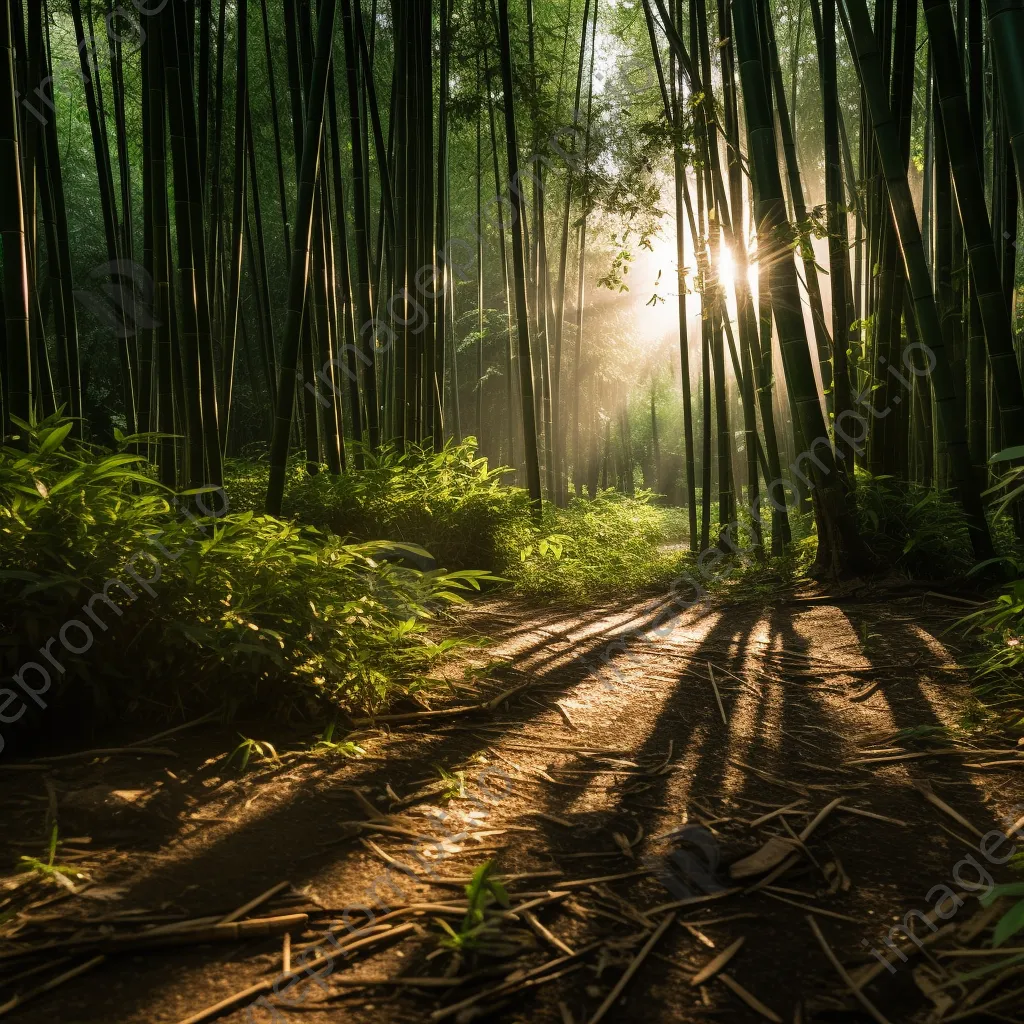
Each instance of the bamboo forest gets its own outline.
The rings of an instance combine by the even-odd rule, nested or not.
[[[0,0],[0,1017],[15,1024],[471,1024],[1024,1023],[1024,38],[1024,0]]]

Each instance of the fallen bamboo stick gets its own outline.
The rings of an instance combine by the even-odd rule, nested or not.
[[[826,956],[852,994],[874,1020],[879,1024],[890,1024],[887,1018],[883,1016],[864,994],[854,981],[838,959],[825,938],[813,916],[807,915],[806,919]]]
[[[493,711],[502,703],[509,698],[528,688],[537,685],[538,681],[535,677],[532,676],[498,694],[497,696],[479,706],[479,710]]]
[[[290,882],[285,879],[236,910],[222,918],[219,924],[228,924],[245,916],[286,889],[290,888]]]
[[[724,984],[739,998],[759,1014],[775,1024],[784,1024],[781,1017],[768,1007],[755,996],[731,977],[723,972],[717,976],[717,980]]]
[[[100,965],[106,960],[106,956],[100,955],[54,978],[40,986],[25,993],[16,995],[6,1003],[0,1006],[0,1016],[3,1016],[38,996],[46,993]]]
[[[470,705],[457,708],[383,715],[367,718],[353,719],[353,726],[372,726],[379,722],[384,722],[395,724],[450,717],[482,710],[487,705]]]
[[[697,987],[714,978],[733,959],[745,942],[745,937],[741,936],[728,947],[711,960],[690,979],[690,987]]]
[[[308,914],[302,913],[270,918],[225,922],[202,928],[155,936],[124,936],[97,943],[101,948],[119,951],[194,944],[198,945],[215,942],[243,940],[273,936],[295,930],[304,930],[308,922]]]
[[[537,934],[541,938],[561,953],[570,956],[574,955],[574,950],[545,927],[531,911],[521,911],[522,915],[528,924]]]
[[[191,928],[156,929],[130,935],[91,937],[64,940],[15,952],[11,957],[29,956],[56,949],[84,952],[93,948],[110,954],[186,945],[193,945],[267,937],[291,930],[304,929],[308,922],[308,915],[303,913],[240,922],[214,923],[207,919],[193,920]]]
[[[589,1019],[588,1024],[598,1024],[620,996],[634,975],[667,929],[675,919],[676,913],[672,911],[666,915],[641,949],[636,955],[624,973],[595,1013]]]
[[[121,755],[129,755],[136,756],[145,755],[177,757],[177,753],[166,748],[134,747],[123,747],[121,748],[102,748],[82,751],[71,754],[49,756],[33,759],[32,764],[46,764],[82,758]]]
[[[800,805],[806,803],[805,798],[798,798],[797,800],[767,813],[747,823],[747,828],[755,828],[778,816],[794,810]]]
[[[658,905],[645,912],[648,915],[654,915],[666,911],[705,903],[734,895],[743,891],[740,886],[721,890],[710,894],[682,899]]]
[[[915,783],[915,788],[934,806],[967,829],[978,838],[983,838],[983,833],[958,812],[934,793],[928,782],[920,781]]]
[[[431,1021],[436,1022],[458,1014],[462,1011],[487,999],[503,996],[520,987],[525,987],[541,982],[533,980],[542,975],[546,976],[539,981],[552,980],[562,972],[547,974],[552,968],[561,968],[572,961],[577,960],[602,945],[602,942],[594,942],[578,950],[572,957],[566,956],[545,963],[524,973],[515,971],[510,979],[500,984],[493,989],[473,995],[461,1001],[435,1011],[430,1016]],[[184,1021],[179,1024],[201,1024],[201,1022]]]
[[[516,881],[532,879],[560,879],[564,872],[557,870],[548,871],[528,872],[501,876],[495,875],[494,880],[506,885]],[[442,887],[453,887],[460,888],[472,882],[472,876],[443,877],[431,877],[424,875],[422,880],[427,884]]]
[[[311,977],[319,968],[334,964],[342,951],[336,951],[316,958],[299,968],[256,983],[182,1020],[177,1024],[202,1024],[226,1012],[293,981],[301,981],[303,977]],[[411,923],[368,938],[347,946],[343,951],[346,955],[356,949],[376,941],[381,938],[388,938],[407,933],[415,928]]]
[[[147,738],[127,745],[130,747],[145,746],[154,742],[190,729],[209,722],[220,716],[222,712],[215,710],[199,718],[163,731]]]

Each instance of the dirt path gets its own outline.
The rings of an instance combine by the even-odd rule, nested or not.
[[[951,872],[977,842],[968,829],[994,830],[1024,798],[1024,764],[968,767],[1013,758],[1011,737],[984,740],[997,754],[966,749],[900,761],[904,754],[954,749],[940,731],[961,721],[970,703],[955,653],[939,635],[963,608],[913,594],[872,601],[794,600],[767,608],[703,606],[670,618],[660,601],[579,613],[525,611],[508,603],[470,608],[459,627],[493,637],[491,653],[511,660],[483,684],[458,682],[451,698],[430,698],[438,713],[363,731],[359,759],[299,754],[242,775],[219,762],[236,733],[213,725],[158,742],[177,753],[0,770],[5,860],[43,853],[43,822],[56,811],[65,842],[57,859],[88,874],[76,895],[40,879],[8,886],[0,910],[20,912],[0,928],[0,1002],[88,963],[89,970],[9,1012],[12,1020],[92,1024],[176,1024],[249,988],[219,1020],[241,1021],[591,1021],[646,1021],[872,1020],[850,997],[807,920],[811,912],[829,946],[849,969],[874,963],[876,977],[864,991],[893,1024],[940,1004],[916,953],[891,973],[870,953],[939,884],[960,889]],[[504,955],[470,957],[459,966],[437,943],[441,917],[457,931],[466,907],[464,882],[486,859],[494,859],[519,914],[502,919],[489,939]],[[308,918],[188,935],[173,949],[140,931],[202,917],[207,928],[283,880],[292,885],[240,916],[251,921],[305,913]],[[792,866],[764,884],[766,868],[737,881],[735,863],[776,836],[768,851]],[[315,977],[282,976],[282,928],[289,927],[291,965],[330,953]],[[743,938],[725,973],[694,987],[694,973]],[[914,783],[925,778],[966,825],[927,800]],[[450,712],[517,688],[490,711]],[[801,848],[791,839],[838,799]],[[946,930],[978,919],[970,897]],[[263,722],[254,738],[279,741],[285,728]],[[277,981],[278,997],[252,987]]]

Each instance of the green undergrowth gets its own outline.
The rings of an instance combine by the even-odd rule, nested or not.
[[[870,564],[881,575],[893,574],[916,579],[949,579],[967,576],[974,566],[965,518],[959,505],[951,497],[884,476],[873,476],[858,469],[856,489],[852,497],[859,531],[866,548]],[[740,516],[734,551],[727,550],[695,560],[694,567],[704,587],[712,594],[735,601],[770,601],[809,580],[815,557],[817,541],[813,514],[787,509],[793,539],[782,554],[770,555],[771,513],[766,505],[762,513],[765,551],[755,548],[750,515]],[[1001,547],[1007,540],[998,521],[993,526]],[[710,536],[718,535],[714,505]]]
[[[324,470],[309,474],[304,460],[294,459],[289,467],[283,507],[283,517],[343,536],[362,540],[382,539],[419,544],[428,550],[440,566],[465,569],[493,568],[501,563],[501,543],[504,532],[529,518],[528,500],[523,490],[502,486],[507,470],[490,468],[486,459],[477,457],[472,439],[460,444],[450,442],[439,452],[412,444],[402,453],[392,445],[383,445],[377,453],[361,448],[363,466],[361,470],[333,475]],[[233,460],[228,463],[226,485],[235,507],[261,511],[266,497],[268,464],[255,460]],[[348,455],[351,463],[356,453],[351,445]]]
[[[958,628],[974,644],[974,652],[967,658],[971,667],[976,696],[994,726],[1009,729],[1024,737],[1024,558],[1022,546],[1016,538],[1010,507],[1012,502],[1024,500],[1024,467],[1005,464],[1024,458],[1024,448],[1016,447],[997,453],[990,461],[996,476],[995,485],[987,492],[998,503],[993,527],[998,555],[977,569],[996,568],[1010,578],[991,599],[958,623]]]
[[[262,515],[268,466],[255,458],[230,462],[224,491],[173,494],[159,485],[144,454],[154,437],[119,438],[116,451],[74,441],[69,422],[54,417],[23,433],[22,446],[0,449],[0,602],[9,610],[0,626],[0,674],[46,688],[12,729],[36,726],[54,702],[113,718],[130,714],[176,716],[213,708],[273,707],[307,712],[320,705],[356,713],[379,712],[397,697],[434,685],[432,670],[458,643],[438,639],[430,624],[447,608],[487,587],[539,602],[580,605],[667,589],[688,576],[706,593],[769,601],[804,580],[815,550],[812,517],[791,515],[795,540],[784,556],[768,557],[751,550],[751,523],[738,526],[738,553],[696,557],[688,551],[686,511],[665,506],[649,491],[630,496],[609,490],[556,507],[546,501],[540,523],[534,521],[526,494],[476,453],[474,442],[363,453],[359,472],[310,474],[299,459],[290,466],[282,519]],[[949,500],[882,478],[858,477],[857,509],[866,542],[880,563],[907,575],[954,575],[970,568],[962,517]],[[1020,674],[1024,618],[1024,583],[994,604],[990,618],[971,624],[989,647],[991,684]]]
[[[25,449],[0,448],[0,602],[6,610],[0,630],[0,677],[20,677],[41,694],[6,732],[38,725],[54,702],[118,720],[132,713],[172,714],[214,707],[267,706],[310,710],[320,703],[353,711],[378,711],[398,695],[430,686],[430,668],[457,645],[452,640],[434,642],[427,625],[443,608],[462,601],[491,578],[480,570],[424,571],[393,560],[394,545],[348,542],[325,530],[236,509],[222,494],[173,495],[156,483],[144,458],[134,452],[151,438],[123,438],[120,451],[109,451],[72,440],[68,423],[53,418],[23,433]],[[188,505],[223,515],[197,516]],[[17,712],[15,705],[6,709],[9,722]]]
[[[975,650],[968,660],[973,670],[975,691],[979,700],[993,718],[1024,734],[1024,577],[1005,586],[995,598],[964,618],[958,625],[975,644]]]
[[[659,505],[651,492],[642,491],[631,497],[612,490],[601,491],[595,498],[572,498],[564,509],[545,501],[541,524],[534,523],[526,491],[506,484],[509,470],[489,467],[487,460],[477,456],[473,438],[459,444],[450,441],[441,452],[412,445],[403,453],[387,445],[375,454],[363,450],[363,470],[334,476],[322,471],[311,475],[298,459],[292,464],[286,484],[284,516],[353,539],[377,539],[418,544],[429,551],[439,566],[454,569],[484,569],[503,579],[508,589],[531,600],[579,605],[606,598],[627,596],[670,582],[681,563],[678,543],[686,534],[685,511]],[[266,492],[267,468],[263,462],[235,460],[229,467],[228,489],[237,506],[258,509]]]
[[[782,597],[807,580],[814,553],[814,542],[811,537],[794,541],[782,554],[775,556],[748,552],[743,556],[723,556],[722,561],[702,573],[703,584],[709,593],[732,602],[761,602],[770,604]]]
[[[930,490],[918,485],[901,482],[890,476],[873,476],[858,469],[856,490],[854,497],[862,537],[879,568],[913,578],[932,579],[950,579],[967,574],[974,564],[965,515],[960,504],[951,495]]]
[[[546,505],[540,528],[523,519],[502,536],[500,573],[510,579],[517,592],[532,599],[578,605],[609,598],[627,596],[669,585],[680,573],[687,559],[681,539],[686,535],[686,511],[654,504],[654,495],[644,490],[632,497],[607,489],[593,498],[573,498],[564,509]]]

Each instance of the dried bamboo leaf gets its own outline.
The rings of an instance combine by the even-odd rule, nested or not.
[[[696,987],[708,981],[714,977],[733,959],[745,942],[745,937],[741,936],[728,947],[706,964],[690,981],[690,987]]]
[[[781,1017],[769,1008],[756,997],[727,974],[722,973],[718,976],[718,980],[724,984],[740,999],[756,1012],[775,1024],[784,1024]]]

